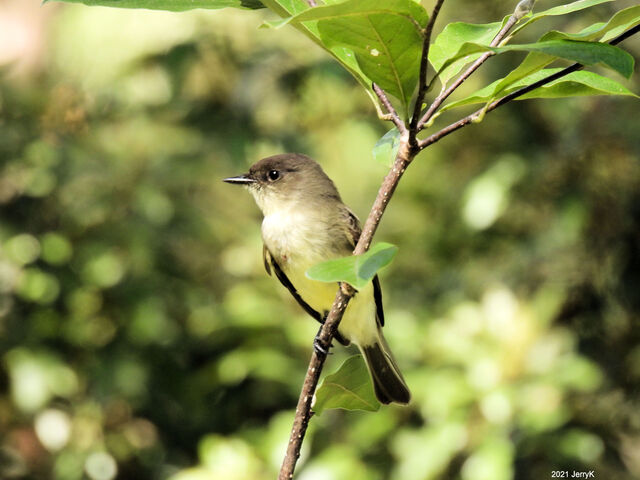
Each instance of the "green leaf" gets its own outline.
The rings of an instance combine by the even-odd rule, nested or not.
[[[550,40],[533,44],[513,45],[504,46],[497,49],[499,53],[510,51],[531,51],[538,52],[573,61],[586,65],[591,65],[600,64],[619,73],[628,78],[632,75],[634,67],[634,58],[627,52],[615,46],[598,42],[589,42],[570,40]]]
[[[200,8],[205,9],[218,9],[230,7],[242,9],[255,9],[264,8],[264,5],[258,0],[44,0],[43,3],[48,3],[52,1],[62,1],[68,3],[80,3],[89,6],[100,6],[124,8],[136,8],[156,10],[183,11]]]
[[[452,78],[459,73],[464,65],[476,59],[480,54],[461,59],[458,55],[454,61],[448,61],[457,54],[463,44],[470,42],[488,46],[502,27],[502,23],[498,22],[487,24],[473,24],[458,22],[448,24],[436,38],[429,50],[429,60],[434,69],[440,73],[438,75],[441,82],[445,84]],[[447,67],[443,68],[446,63]]]
[[[545,41],[561,39],[584,40],[596,40],[600,38],[603,42],[612,38],[640,23],[640,6],[634,6],[615,13],[608,22],[594,24],[575,34],[570,34],[554,31],[546,33],[539,41]],[[492,83],[493,93],[492,98],[497,98],[508,87],[552,63],[557,57],[539,52],[530,52],[520,65],[500,81]],[[459,106],[459,102],[443,107],[442,111]]]
[[[579,0],[568,4],[557,6],[544,11],[532,14],[525,23],[513,30],[512,35],[514,35],[522,29],[531,24],[547,16],[557,16],[571,13],[604,3],[610,2],[615,0]]]
[[[349,49],[341,46],[329,47],[322,42],[317,25],[318,21],[307,21],[303,23],[292,23],[292,26],[298,30],[327,52],[347,70],[365,90],[370,98],[374,105],[378,105],[378,99],[372,89],[372,81],[364,74],[360,68],[353,52]],[[267,22],[262,26],[275,27],[287,23],[298,14],[309,9],[309,7],[304,0],[261,0],[264,5],[284,19],[276,22]]]
[[[640,6],[634,6],[617,12],[605,23],[597,23],[590,26],[577,33],[567,33],[555,31],[549,32],[543,36],[540,40],[553,40],[558,39],[581,40],[591,41],[600,39],[600,42],[604,43],[630,28],[640,24]]]
[[[547,98],[558,98],[580,96],[613,95],[633,96],[637,98],[638,96],[615,80],[587,71],[578,71],[570,74],[564,77],[532,91],[520,97],[520,99]],[[548,69],[541,71],[548,75],[550,75],[561,69]]]
[[[598,34],[604,34],[600,39],[601,42],[606,42],[610,40],[636,25],[640,24],[640,6],[634,6],[617,12],[612,18],[597,31]]]
[[[473,53],[491,51],[497,54],[514,51],[537,52],[587,65],[601,64],[606,67],[616,71],[628,78],[632,75],[634,66],[634,58],[627,52],[615,46],[598,42],[592,42],[569,40],[551,40],[530,44],[510,45],[494,48],[474,43],[466,43],[460,47],[458,53],[446,62],[444,68],[458,59]]]
[[[398,248],[391,244],[382,242],[375,245],[367,252],[361,255],[356,255],[330,260],[316,265],[312,267],[306,272],[306,276],[311,279],[328,283],[341,282],[345,282],[357,289],[362,289],[375,275],[378,270],[389,264],[397,252]]]
[[[394,127],[378,140],[372,151],[373,156],[376,161],[386,166],[391,166],[396,157],[400,142],[400,133],[396,127]]]
[[[317,390],[315,396],[315,401],[312,408],[314,412],[318,414],[327,409],[335,409],[377,411],[381,406],[375,396],[368,371],[364,361],[360,355],[356,355],[347,359],[336,372],[327,376]]]
[[[611,95],[638,96],[615,80],[587,71],[578,71],[569,74],[544,86],[538,88],[516,99],[520,100],[538,98],[556,98],[578,96]],[[466,98],[443,107],[442,111],[471,104],[485,103],[497,98],[495,94],[496,87],[502,80],[498,80]],[[563,69],[553,68],[538,71],[514,83],[502,92],[500,96],[507,95],[525,86],[545,78]]]
[[[333,51],[338,47],[347,48],[353,55],[360,69],[369,80],[378,84],[381,88],[401,101],[406,110],[417,85],[422,45],[422,30],[428,22],[428,14],[422,6],[410,0],[347,0],[346,2],[309,9],[282,22],[277,22],[276,26],[288,23],[298,24],[316,21],[322,44],[327,49]]]

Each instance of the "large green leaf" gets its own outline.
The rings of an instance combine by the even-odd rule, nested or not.
[[[441,82],[445,84],[453,77],[458,74],[464,65],[474,60],[482,53],[472,54],[467,58],[456,57],[455,61],[449,62],[458,52],[461,46],[466,43],[471,42],[475,44],[489,45],[502,26],[502,22],[498,22],[487,24],[472,24],[460,22],[448,24],[436,38],[429,50],[429,60],[434,69],[440,73],[438,75]],[[443,68],[446,63],[447,67]]]
[[[623,85],[612,79],[587,71],[576,71],[517,98],[519,100],[538,98],[554,98],[578,96],[611,95],[638,96]],[[446,110],[467,105],[489,102],[496,98],[496,87],[502,80],[498,80],[477,91],[465,99],[446,105],[442,110]],[[538,71],[514,83],[507,88],[500,92],[500,97],[511,93],[525,86],[548,77],[563,69],[557,68],[551,68]]]
[[[365,362],[359,354],[347,359],[336,372],[327,376],[317,390],[315,396],[315,401],[312,408],[318,414],[327,409],[336,409],[376,411],[381,407],[375,396]]]
[[[306,272],[306,276],[311,279],[329,283],[340,282],[345,282],[357,289],[363,288],[374,276],[379,269],[389,264],[397,252],[398,248],[396,246],[383,242],[375,245],[367,252],[361,255],[356,255],[330,260],[316,265],[312,267]]]
[[[634,58],[627,52],[615,46],[598,42],[590,42],[561,39],[557,40],[542,41],[531,44],[509,45],[494,48],[474,43],[466,43],[462,45],[457,53],[444,64],[444,68],[453,63],[458,59],[474,53],[492,51],[497,54],[514,51],[537,52],[559,58],[563,58],[586,65],[600,64],[619,73],[628,78],[632,75],[634,66]]]
[[[340,63],[358,82],[365,90],[374,104],[378,104],[377,96],[373,92],[370,79],[362,72],[353,52],[349,49],[342,46],[329,47],[322,42],[317,25],[318,21],[307,21],[303,23],[294,23],[291,25],[309,38],[320,47],[324,49]],[[308,4],[303,0],[261,0],[267,7],[284,19],[276,22],[266,22],[263,26],[273,27],[277,27],[290,22],[291,18],[309,9]]]
[[[640,23],[640,6],[634,6],[617,12],[606,22],[598,23],[584,29],[580,33],[571,34],[554,31],[546,33],[539,41],[544,41],[561,39],[584,40],[590,41],[599,39],[605,41]],[[492,97],[496,98],[508,87],[552,63],[557,57],[539,52],[530,52],[520,65],[500,81],[492,83],[494,89]],[[459,104],[456,102],[445,109],[452,108]]]
[[[622,33],[628,29],[640,24],[640,6],[633,6],[617,12],[606,22],[597,23],[585,28],[581,31],[577,33],[569,33],[554,31],[549,32],[543,36],[540,40],[568,39],[573,40],[591,41],[598,40],[601,42],[606,42],[612,38]]]
[[[606,30],[606,32],[600,39],[600,41],[605,42],[609,41],[629,29],[634,27],[640,23],[640,5],[619,11],[601,30]]]
[[[615,13],[608,22],[600,24],[593,25],[574,35],[570,35],[569,38],[593,40],[598,39],[602,42],[606,42],[617,36],[640,23],[640,5],[627,8]]]
[[[568,14],[598,5],[604,3],[610,2],[615,0],[579,0],[574,2],[554,7],[544,11],[532,14],[526,21],[512,32],[513,36],[522,29],[534,22],[548,16],[556,16]]]
[[[264,5],[258,0],[44,0],[43,3],[47,3],[51,1],[63,1],[69,3],[79,3],[90,6],[102,6],[124,8],[136,8],[158,10],[179,11],[183,11],[200,8],[205,9],[219,9],[229,7],[244,9],[253,9],[264,8]]]
[[[332,50],[338,47],[346,48],[351,51],[361,70],[370,81],[377,83],[381,88],[401,101],[406,110],[417,85],[424,29],[428,21],[428,14],[422,6],[410,0],[347,0],[346,2],[309,9],[274,25],[279,26],[287,23],[302,24],[317,20],[318,33],[325,48]]]

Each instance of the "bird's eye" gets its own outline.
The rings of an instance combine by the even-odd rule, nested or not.
[[[277,180],[280,176],[280,175],[279,171],[275,170],[271,170],[268,172],[268,176],[269,180],[273,181]]]

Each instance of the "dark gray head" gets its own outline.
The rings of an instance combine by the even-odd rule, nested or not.
[[[287,153],[264,158],[251,166],[248,173],[224,179],[225,182],[247,186],[265,215],[277,208],[282,208],[289,204],[305,202],[311,209],[320,202],[335,201],[341,202],[339,194],[334,184],[324,172],[319,164],[306,155],[294,153]]]

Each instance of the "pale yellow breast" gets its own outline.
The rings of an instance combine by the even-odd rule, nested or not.
[[[346,338],[358,345],[370,344],[377,338],[376,309],[373,294],[373,288],[371,282],[354,296],[348,305],[338,331]],[[315,310],[322,313],[329,311],[334,301],[337,292],[338,284],[321,282],[309,279],[305,274],[306,270],[313,264],[301,265],[289,263],[285,272],[303,299]]]

